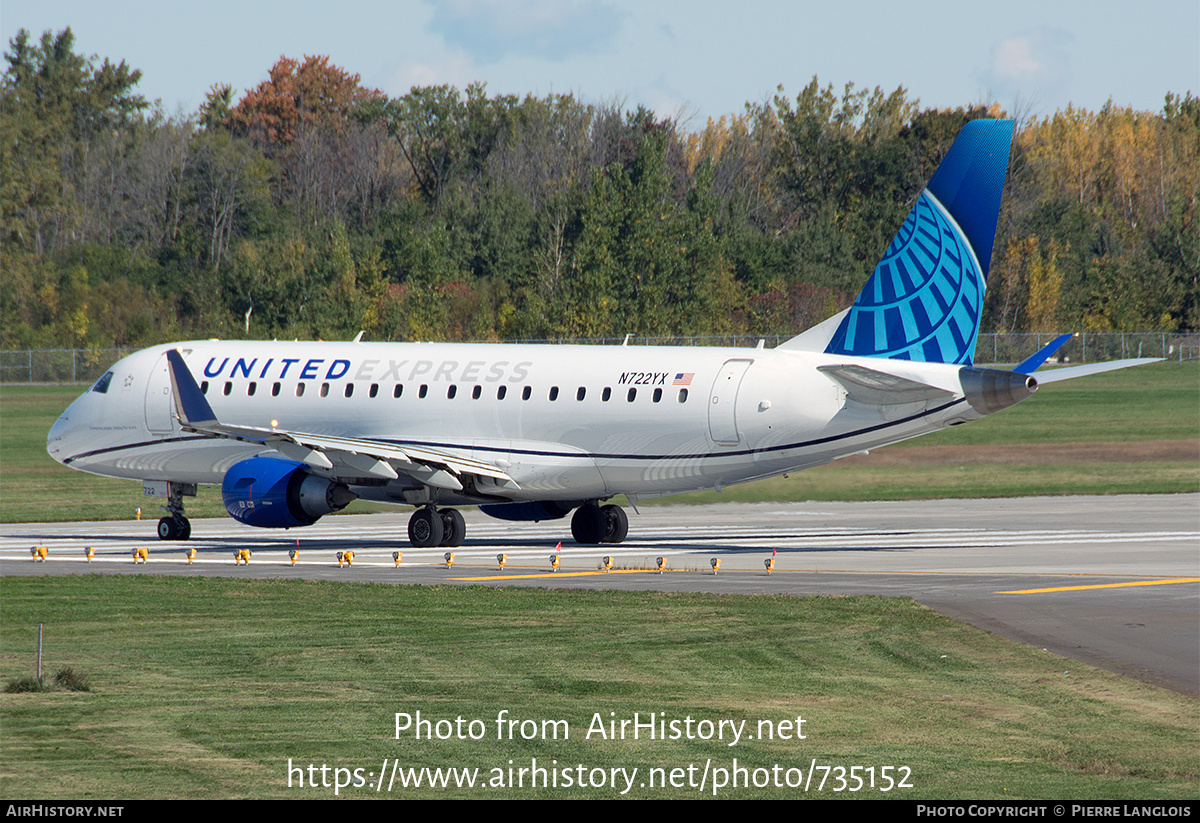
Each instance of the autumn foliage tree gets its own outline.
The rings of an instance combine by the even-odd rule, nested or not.
[[[419,87],[390,99],[323,57],[279,58],[264,81],[238,98],[231,86],[214,84],[198,112],[169,118],[136,93],[139,71],[76,53],[70,30],[10,40],[0,97],[0,345],[11,348],[141,345],[188,337],[296,337],[398,339],[619,338],[623,335],[794,334],[847,306],[966,121],[1005,115],[995,105],[923,110],[907,91],[809,85],[688,134],[680,123],[641,107],[589,103],[573,95],[490,94],[484,85]],[[1187,91],[1153,113],[1109,105],[1095,112],[1076,107],[1018,124],[989,276],[983,331],[1200,329],[1200,100]]]
[[[383,96],[378,90],[365,88],[360,85],[360,76],[331,65],[327,56],[306,56],[303,63],[282,56],[269,72],[269,78],[247,93],[229,112],[229,125],[236,134],[247,136],[268,144],[287,144],[295,140],[304,128],[318,123],[336,126],[345,123],[355,108]]]

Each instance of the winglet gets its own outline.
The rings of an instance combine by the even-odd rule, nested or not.
[[[1074,333],[1066,333],[1056,338],[1032,356],[1028,358],[1013,369],[1014,373],[1031,374],[1041,366],[1070,339],[1074,337]]]
[[[176,410],[180,421],[184,426],[204,428],[219,425],[215,414],[184,362],[178,350],[172,349],[167,352],[168,364]]]

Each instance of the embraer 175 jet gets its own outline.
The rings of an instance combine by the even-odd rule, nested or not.
[[[465,539],[464,519],[454,506],[477,505],[490,516],[513,521],[571,518],[571,533],[580,544],[621,543],[629,527],[624,509],[604,502],[622,493],[631,501],[775,476],[980,418],[1028,398],[1039,385],[1031,373],[1070,336],[1066,334],[1010,372],[972,366],[1013,130],[1012,121],[990,120],[964,126],[852,307],[773,349],[565,345],[196,341],[153,347],[124,358],[66,410],[48,434],[48,452],[64,465],[95,474],[143,480],[145,493],[167,498],[158,533],[165,540],[188,539],[191,529],[182,501],[201,484],[219,484],[229,515],[251,526],[283,528],[309,525],[357,498],[416,506],[407,530],[414,546],[457,546]],[[1043,383],[1151,361],[1133,360],[1054,370]]]

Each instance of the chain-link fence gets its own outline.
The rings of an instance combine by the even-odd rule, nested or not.
[[[91,383],[98,379],[113,363],[137,349],[113,348],[109,349],[52,350],[30,350],[0,351],[0,383]]]
[[[1189,335],[1160,332],[1080,332],[1065,344],[1053,357],[1057,361],[1080,364],[1131,358],[1162,358],[1179,361],[1200,358],[1200,334]],[[974,357],[976,363],[1001,364],[1016,364],[1033,355],[1043,346],[1052,341],[1060,333],[1013,333],[1009,334],[980,334]]]
[[[136,350],[126,348],[0,351],[0,383],[91,383],[98,379],[114,362]],[[1098,332],[1077,334],[1060,349],[1054,358],[1063,362],[1082,363],[1141,357],[1157,357],[1180,361],[1200,358],[1200,334],[1189,335],[1157,332]],[[1013,364],[1021,362],[1056,337],[1055,333],[1015,333],[1011,334],[980,334],[974,360],[981,364]],[[511,342],[546,343],[574,342],[596,345],[659,345],[756,347],[760,344],[770,349],[789,339],[791,335],[727,336],[652,338],[610,338],[567,341],[532,340]]]

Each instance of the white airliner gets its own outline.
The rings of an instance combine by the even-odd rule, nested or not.
[[[974,121],[963,129],[852,307],[773,349],[561,345],[195,341],[153,347],[124,358],[67,409],[48,434],[48,451],[57,461],[84,472],[143,480],[145,493],[167,497],[158,532],[161,539],[188,539],[191,530],[182,502],[201,484],[219,484],[228,513],[245,524],[281,528],[309,525],[357,498],[416,506],[407,529],[414,546],[457,546],[465,539],[464,519],[454,506],[477,505],[489,515],[508,520],[554,520],[574,511],[570,530],[579,543],[621,542],[629,526],[623,508],[602,503],[622,493],[631,501],[771,477],[980,418],[1023,400],[1038,387],[1031,373],[1070,336],[1065,335],[1010,372],[971,365],[1013,129],[1012,121]],[[1152,361],[1128,360],[1052,371],[1043,383]]]

